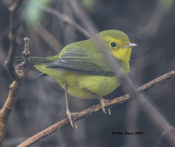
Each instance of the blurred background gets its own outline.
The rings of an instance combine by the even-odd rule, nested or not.
[[[98,31],[109,29],[118,29],[124,31],[130,37],[131,41],[139,45],[133,49],[130,76],[135,84],[139,86],[165,73],[175,69],[175,4],[174,0],[98,0],[79,0],[80,5],[92,20],[98,29]],[[111,147],[115,146],[122,147],[145,147],[150,146],[163,147],[167,147],[171,146],[158,128],[146,114],[141,110],[139,105],[134,101],[130,101],[126,103],[117,105],[112,107],[112,113],[110,116],[100,112],[83,120],[77,121],[78,129],[74,129],[69,126],[60,130],[37,143],[32,147],[55,147],[59,146],[64,147]],[[40,73],[30,65],[28,69],[26,77],[19,90],[18,99],[9,119],[8,126],[8,131],[4,143],[4,147],[11,147],[15,146],[27,138],[65,117],[65,106],[64,91],[49,77],[38,78]],[[18,48],[17,55],[21,55],[23,48],[23,38],[26,36],[30,38],[30,50],[32,56],[51,56],[57,53],[67,44],[76,41],[88,38],[73,27],[62,21],[58,17],[42,8],[51,8],[60,13],[65,14],[81,25],[81,23],[72,10],[67,0],[24,0],[24,1],[18,13],[19,18],[19,27],[17,33]],[[9,14],[8,7],[12,4],[13,0],[1,0],[0,3],[0,107],[1,109],[7,97],[9,85],[12,81],[3,66],[4,60],[6,59],[9,47],[8,33],[9,29]],[[171,79],[148,90],[144,93],[170,124],[175,126],[175,119],[174,115],[175,109],[175,79]],[[98,103],[98,100],[82,100],[70,96],[71,112],[81,111],[83,109]],[[143,135],[122,135],[112,134],[112,132],[133,132],[142,131]],[[111,98],[116,97],[125,92],[118,90],[106,98]]]

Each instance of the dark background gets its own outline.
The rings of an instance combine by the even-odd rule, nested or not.
[[[83,8],[95,24],[99,31],[109,29],[118,29],[124,31],[130,37],[131,41],[139,45],[133,49],[131,63],[131,67],[130,76],[134,82],[139,86],[165,73],[175,69],[175,4],[173,0],[93,0],[80,1]],[[58,146],[65,147],[89,147],[107,147],[111,146],[126,147],[145,147],[150,146],[167,147],[171,146],[170,144],[162,134],[163,133],[147,114],[143,112],[135,101],[131,101],[126,103],[113,106],[111,115],[109,116],[100,112],[84,120],[77,121],[78,129],[74,129],[69,126],[60,130],[32,146],[37,147],[54,147]],[[26,77],[19,90],[19,96],[15,106],[11,114],[8,124],[8,131],[4,143],[5,147],[15,146],[27,138],[33,135],[43,129],[65,117],[65,106],[64,91],[49,77],[37,78],[41,74],[30,65]],[[61,47],[54,49],[41,34],[44,31],[38,31],[39,29],[34,26],[29,26],[23,18],[23,14],[28,4],[25,0],[18,13],[19,17],[19,27],[17,36],[19,45],[18,50],[18,56],[23,49],[23,38],[27,35],[31,40],[30,44],[31,52],[32,56],[50,56],[55,54],[60,51]],[[8,92],[8,87],[12,80],[7,73],[3,66],[4,60],[6,59],[9,47],[8,33],[9,25],[9,15],[8,8],[11,4],[11,0],[1,0],[0,3],[0,108],[2,107],[6,99]],[[175,119],[174,115],[175,107],[175,79],[172,79],[152,88],[144,93],[147,97],[154,105],[171,125],[175,126]],[[71,26],[67,25],[51,14],[43,12],[43,16],[40,22],[61,44],[60,46],[79,40],[87,38]],[[97,100],[83,100],[71,97],[70,100],[72,112],[79,111],[98,102]],[[79,21],[73,15],[67,4],[62,0],[54,0],[49,6],[66,14],[79,23]],[[139,135],[112,135],[113,131],[118,132],[132,132],[141,131],[145,134]],[[116,96],[121,94],[119,91]],[[84,2],[92,2],[88,4]]]

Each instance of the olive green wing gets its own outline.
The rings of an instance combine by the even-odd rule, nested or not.
[[[60,69],[78,73],[88,74],[93,75],[105,75],[110,76],[114,75],[114,74],[111,69],[105,61],[103,55],[99,52],[93,49],[89,51],[89,50],[78,48],[74,49],[68,49],[63,52],[58,58],[58,59],[52,62],[48,63],[46,63],[47,68],[49,68]]]

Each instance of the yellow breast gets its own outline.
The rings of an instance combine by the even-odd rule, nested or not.
[[[104,96],[110,93],[117,88],[120,84],[118,80],[115,77],[111,76],[106,76],[92,75],[80,74],[66,71],[62,70],[46,68],[46,66],[44,65],[36,65],[35,68],[36,68],[42,72],[46,73],[54,79],[55,79],[58,84],[63,88],[64,88],[65,84],[67,85],[67,89],[69,94],[75,97],[82,98],[82,99],[99,98]]]

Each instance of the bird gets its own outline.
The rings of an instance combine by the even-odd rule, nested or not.
[[[74,97],[85,99],[99,99],[104,113],[107,113],[105,106],[105,101],[104,96],[105,96],[111,93],[120,86],[120,81],[115,75],[112,68],[106,60],[99,47],[92,38],[88,38],[90,39],[74,42],[69,44],[64,47],[57,55],[46,57],[29,57],[29,62],[34,63],[34,67],[41,72],[51,77],[64,89],[65,93],[66,109],[66,113],[72,127],[75,128],[78,126],[73,122],[72,117],[73,113],[70,111],[69,107],[68,94]],[[126,74],[128,74],[130,67],[130,61],[132,50],[136,45],[135,43],[131,43],[129,39],[127,34],[119,30],[115,29],[107,30],[102,31],[95,36],[99,38],[107,45],[107,49],[112,58],[114,58],[119,64]],[[110,113],[110,109],[108,109],[108,113]]]

